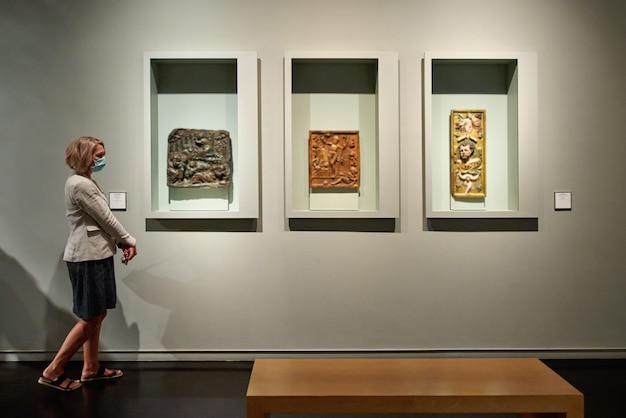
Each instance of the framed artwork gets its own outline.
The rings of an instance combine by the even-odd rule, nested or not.
[[[224,130],[189,129],[177,128],[168,135],[167,180],[168,187],[189,188],[227,188],[231,185],[232,171],[232,145],[229,131]]]
[[[452,110],[450,118],[451,124],[450,132],[451,190],[452,196],[457,199],[473,199],[486,197],[486,110]]]
[[[316,188],[329,189],[358,189],[360,185],[360,158],[359,131],[332,131],[310,130],[309,135],[309,186],[312,190]]]

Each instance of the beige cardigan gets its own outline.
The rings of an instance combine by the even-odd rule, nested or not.
[[[131,246],[136,246],[136,240],[124,228],[111,211],[105,196],[96,183],[87,177],[77,174],[73,174],[66,180],[65,189],[66,215],[69,228],[69,237],[65,248],[63,260],[73,262],[104,259],[116,254],[116,244],[119,243]]]

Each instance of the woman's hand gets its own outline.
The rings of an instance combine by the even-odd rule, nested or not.
[[[136,246],[130,246],[122,244],[121,248],[122,248],[124,256],[128,261],[132,260],[137,254],[137,251]]]

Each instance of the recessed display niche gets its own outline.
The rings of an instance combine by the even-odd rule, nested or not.
[[[425,206],[426,218],[538,218],[538,191],[537,62],[535,53],[431,53],[424,54],[424,130]],[[467,128],[467,135],[459,133],[462,124]],[[472,170],[472,159],[479,168]],[[471,157],[462,153],[475,151]]]
[[[392,52],[351,53],[329,52],[316,53],[290,52],[285,54],[285,189],[287,218],[397,218],[399,211],[399,177],[398,64],[397,54]]]
[[[161,219],[210,218],[258,218],[258,127],[257,58],[254,52],[200,52],[193,53],[171,52],[146,52],[144,58],[145,75],[146,141],[146,186],[147,218]]]

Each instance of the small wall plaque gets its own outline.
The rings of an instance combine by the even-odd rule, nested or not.
[[[554,206],[555,210],[559,210],[563,211],[572,209],[572,196],[571,192],[554,192]]]
[[[127,192],[109,192],[109,206],[111,210],[127,210]]]

